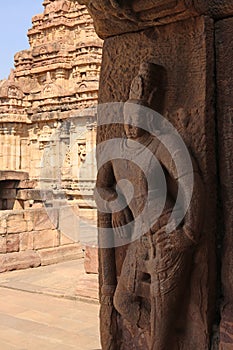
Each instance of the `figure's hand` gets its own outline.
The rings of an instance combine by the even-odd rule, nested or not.
[[[156,237],[155,236],[156,244],[156,251],[160,252],[161,256],[165,256],[163,255],[167,253],[169,254],[181,252],[185,252],[186,251],[194,246],[195,246],[195,242],[190,239],[188,234],[187,233],[188,228],[178,228],[173,231],[169,233],[167,233],[165,228],[161,229],[155,233]]]
[[[127,206],[125,209],[119,212],[112,213],[112,227],[113,227],[115,232],[117,233],[120,238],[129,238],[131,233],[132,232],[129,232],[130,227],[126,227],[127,224],[133,220],[133,217],[131,212],[129,208]]]

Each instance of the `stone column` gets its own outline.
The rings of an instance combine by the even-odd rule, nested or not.
[[[30,166],[30,162],[31,160],[29,156],[29,142],[28,138],[21,138],[20,141],[20,148],[21,152],[20,157],[20,169],[22,169],[28,172],[29,172]]]
[[[5,156],[4,157],[4,152],[3,148],[4,144],[4,135],[3,130],[4,130],[2,125],[1,124],[0,131],[0,165],[1,169],[4,169],[3,164]]]
[[[10,137],[8,129],[5,126],[4,131],[4,140],[3,151],[5,155],[10,155],[6,157],[5,158],[3,164],[5,170],[10,170],[11,151]]]
[[[16,135],[15,136],[15,170],[20,170],[21,156],[21,144],[20,135],[18,134]]]
[[[129,98],[130,84],[138,72],[141,62],[149,62],[163,67],[167,75],[167,84],[163,115],[172,123],[179,132],[197,163],[197,169],[205,187],[205,203],[204,222],[192,261],[190,278],[185,291],[186,309],[177,314],[176,324],[169,328],[171,336],[168,341],[169,347],[158,347],[145,340],[145,334],[139,323],[131,324],[117,311],[114,302],[114,294],[122,272],[118,257],[124,255],[124,250],[113,248],[100,249],[99,259],[100,263],[100,294],[101,310],[100,314],[102,350],[146,349],[155,350],[177,350],[216,349],[228,350],[232,347],[233,322],[232,252],[232,185],[232,162],[231,158],[232,140],[232,113],[231,65],[232,19],[217,21],[233,15],[233,1],[198,0],[190,1],[168,1],[136,0],[128,2],[108,0],[81,0],[78,2],[87,5],[94,20],[95,28],[99,36],[105,39],[99,92],[99,104],[125,101]],[[122,136],[123,126],[118,124],[98,127],[97,143]],[[213,329],[217,324],[219,288],[222,288],[225,303],[222,310],[221,344],[213,340]],[[216,254],[216,236],[221,244],[224,235],[222,284],[217,282],[217,270],[220,270],[221,256]],[[99,213],[99,227],[111,227],[111,215]],[[223,200],[223,219],[217,212],[217,196]],[[215,31],[217,27],[217,61],[215,62]],[[142,309],[141,298],[136,300],[140,317]],[[218,94],[218,112],[215,111],[216,87]],[[221,188],[217,193],[218,177],[218,169],[220,174]],[[215,83],[215,64],[217,68],[217,87]],[[217,226],[222,228],[222,234],[218,235]],[[132,267],[135,271],[135,282],[138,271],[137,267]],[[216,115],[219,135],[217,139]],[[155,322],[150,317],[147,322]]]
[[[96,170],[95,163],[96,165],[95,155],[96,135],[96,129],[94,125],[87,125],[86,142],[86,155],[87,153],[86,160],[87,176],[87,180],[93,181],[96,177]]]
[[[216,64],[217,72],[217,124],[218,146],[219,176],[220,183],[219,190],[219,225],[218,236],[222,257],[222,285],[220,285],[222,297],[221,309],[220,350],[229,350],[233,348],[233,164],[232,160],[233,144],[233,70],[232,62],[233,56],[233,44],[232,40],[233,32],[232,28],[233,22],[233,17],[216,22],[216,44],[217,60]]]
[[[78,179],[80,160],[79,162],[78,146],[77,137],[78,133],[77,120],[76,118],[73,118],[71,123],[70,134],[70,159],[71,175],[72,179],[76,180]]]
[[[10,128],[10,133],[9,137],[10,143],[10,156],[9,154],[10,162],[10,168],[8,169],[14,170],[18,170],[19,168],[19,155],[20,157],[19,148],[19,137],[16,133],[15,127],[13,124]]]
[[[60,141],[61,143],[60,148],[61,166],[61,170],[62,180],[70,179],[71,175],[70,153],[70,123],[64,121],[61,128],[62,128],[62,130],[60,136]]]

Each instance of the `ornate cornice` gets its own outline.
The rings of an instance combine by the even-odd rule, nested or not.
[[[89,12],[94,20],[95,28],[97,33],[101,38],[105,38],[116,35],[140,30],[151,27],[165,24],[194,16],[203,15],[208,15],[215,18],[219,18],[233,14],[233,0],[70,0],[87,6]]]

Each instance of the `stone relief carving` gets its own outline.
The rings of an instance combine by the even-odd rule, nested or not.
[[[124,156],[120,159],[114,159],[106,163],[99,169],[96,186],[96,192],[102,199],[97,201],[100,213],[103,209],[101,200],[104,200],[111,215],[111,225],[114,231],[114,241],[121,239],[128,245],[111,249],[107,249],[102,252],[102,260],[106,254],[108,262],[112,260],[112,272],[107,267],[102,272],[103,285],[101,291],[101,318],[102,322],[101,331],[104,335],[104,349],[122,349],[121,344],[115,345],[112,332],[112,322],[111,318],[114,312],[119,313],[118,322],[122,322],[129,331],[133,329],[132,333],[136,344],[129,344],[129,348],[158,350],[173,349],[176,342],[175,338],[180,331],[185,332],[185,315],[188,302],[188,289],[191,271],[192,257],[202,231],[204,207],[204,193],[202,180],[196,162],[190,154],[193,166],[191,170],[182,154],[176,135],[157,121],[155,112],[147,115],[148,107],[162,114],[164,98],[166,89],[166,73],[163,67],[144,61],[140,66],[139,72],[132,82],[128,101],[124,105],[124,121],[125,137],[122,141],[121,148]],[[162,181],[158,170],[159,166],[163,168],[167,191],[165,202],[162,201]],[[172,222],[171,233],[167,232],[168,223],[175,207],[178,214]],[[190,205],[184,210],[192,180],[193,188]],[[108,218],[103,216],[98,223],[103,227],[109,226]],[[180,183],[182,188],[182,194],[176,207],[177,194]],[[146,158],[145,165],[138,166],[134,160]],[[129,190],[128,183],[124,184],[125,179],[133,185],[133,193],[128,194]],[[159,131],[155,135],[147,131],[154,127]],[[176,166],[177,162],[181,164],[182,172],[178,173]],[[140,224],[136,224],[137,217],[141,217]],[[153,157],[157,158],[157,162],[153,163]],[[173,150],[170,154],[167,149]]]
[[[86,158],[86,144],[84,143],[79,143],[78,141],[78,154],[81,162],[85,162]]]
[[[193,1],[185,0],[165,0],[161,1],[145,0],[146,1],[140,0],[125,1],[117,0],[91,0],[93,1],[85,0],[79,0],[79,3],[87,6],[90,13],[93,17],[95,21],[95,27],[98,34],[99,35],[104,38],[113,35],[144,28],[171,22],[175,18],[186,18],[190,16],[190,13],[195,12],[193,6]]]
[[[12,68],[8,80],[2,81],[2,83],[0,87],[0,96],[8,99],[12,99],[16,101],[13,102],[17,103],[16,100],[22,100],[24,96],[23,92],[21,88],[15,78],[15,74],[13,70]]]
[[[12,85],[8,87],[8,97],[11,98],[15,98],[22,99],[23,95],[22,91],[21,91],[15,86]]]
[[[70,146],[68,146],[67,149],[65,156],[64,161],[62,165],[62,169],[61,172],[62,176],[70,176],[71,174],[70,175],[71,171],[71,169],[72,161],[71,163],[72,157],[72,150]]]

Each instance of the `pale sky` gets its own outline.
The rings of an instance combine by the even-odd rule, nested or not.
[[[43,0],[10,0],[4,1],[2,0],[0,10],[0,79],[7,78],[10,72],[10,69],[14,67],[14,54],[19,51],[29,48],[27,33],[28,29],[32,26],[31,22],[31,18],[35,15],[43,12],[43,5],[42,7]]]

